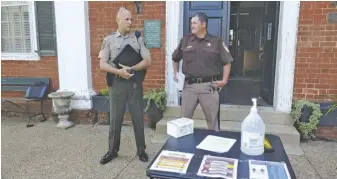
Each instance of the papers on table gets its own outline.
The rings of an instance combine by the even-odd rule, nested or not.
[[[285,163],[278,162],[262,161],[253,160],[249,160],[249,174],[250,178],[248,179],[291,179],[289,172]]]
[[[218,177],[228,179],[236,179],[237,177],[237,172],[238,160],[236,159],[220,157],[210,156],[204,156],[201,164],[198,171],[197,175],[201,176],[210,177]]]
[[[263,161],[253,160],[243,160],[239,162],[239,159],[229,158],[217,156],[206,155],[200,156],[199,152],[193,162],[193,170],[189,170],[189,174],[197,175],[203,177],[231,179],[235,179],[244,175],[248,179],[291,179],[286,163],[280,162]],[[178,175],[182,175],[186,174],[194,154],[193,153],[189,153],[174,151],[162,150],[149,169],[152,170],[166,172],[178,173]],[[234,139],[225,138],[209,135],[197,146],[197,148],[217,152],[227,152],[233,145],[237,141]],[[239,170],[244,173],[238,173],[238,165],[245,166]],[[195,171],[195,166],[199,166],[197,171]],[[248,169],[246,167],[248,163]],[[202,161],[200,161],[202,156]]]
[[[189,153],[177,152],[173,151],[163,150],[157,158],[153,164],[150,169],[153,170],[163,171],[180,173],[185,174],[187,170],[191,160],[194,154]]]
[[[233,145],[236,141],[236,139],[225,138],[211,135],[208,135],[196,148],[210,151],[219,153],[223,153],[229,151],[229,150]]]
[[[182,91],[184,86],[185,80],[185,75],[183,73],[179,72],[177,74],[178,81],[175,81],[176,85],[176,88],[180,91]]]

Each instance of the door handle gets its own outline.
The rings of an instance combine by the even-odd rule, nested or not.
[[[264,52],[263,52],[259,54],[259,60],[262,61],[263,61],[263,58]]]

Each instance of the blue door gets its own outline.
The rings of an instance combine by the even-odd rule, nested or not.
[[[202,12],[206,14],[209,18],[208,23],[208,32],[213,35],[217,36],[222,37],[224,41],[227,45],[228,47],[229,37],[229,26],[230,10],[229,1],[185,1],[184,4],[184,36],[190,33],[190,22],[191,18],[194,14],[198,12]]]
[[[279,2],[269,1],[265,3],[265,11],[263,25],[264,23],[263,38],[263,53],[261,54],[262,66],[262,73],[260,81],[261,82],[260,87],[260,97],[270,105],[274,104],[273,103],[274,91],[275,72],[276,62],[276,58],[277,42],[278,34],[279,6]]]
[[[230,1],[184,1],[184,36],[189,34],[191,31],[190,24],[191,18],[195,13],[200,12],[205,13],[208,17],[208,30],[209,34],[216,36],[222,37],[227,46],[229,46],[229,32],[230,22],[229,24],[230,16]],[[227,88],[226,85],[220,92],[220,103],[225,103],[225,100]]]

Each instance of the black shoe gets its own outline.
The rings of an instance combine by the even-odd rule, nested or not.
[[[119,155],[117,154],[119,153],[115,152],[108,151],[102,158],[100,161],[100,164],[105,164],[109,162],[113,159],[117,157]]]
[[[140,152],[138,156],[139,156],[139,160],[143,162],[148,162],[148,156],[146,152],[144,151],[142,152]]]

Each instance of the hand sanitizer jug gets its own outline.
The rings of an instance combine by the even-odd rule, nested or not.
[[[246,154],[249,155],[253,156],[260,155],[264,153],[264,144],[265,130],[265,126],[264,122],[257,112],[257,101],[255,97],[251,100],[253,101],[253,105],[248,116],[245,118],[241,125],[241,151]]]

